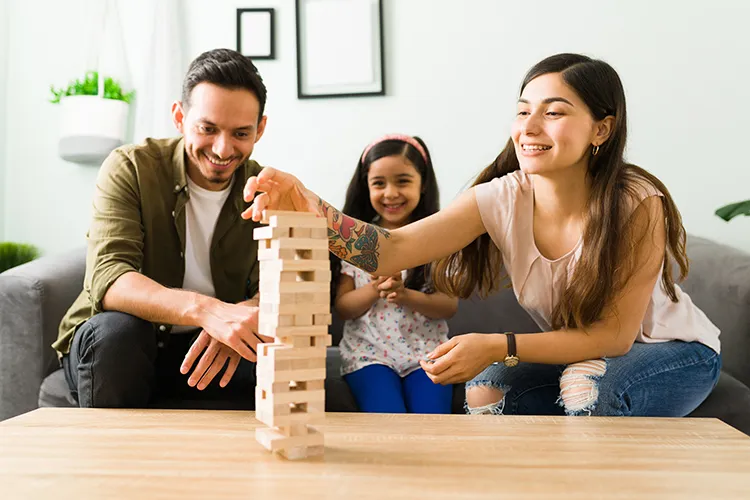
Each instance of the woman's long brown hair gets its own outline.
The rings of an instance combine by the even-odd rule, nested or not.
[[[586,328],[602,318],[636,271],[638,254],[635,250],[653,229],[653,221],[648,227],[635,230],[626,220],[643,195],[644,187],[650,185],[662,193],[666,232],[666,244],[661,281],[665,291],[674,303],[678,300],[672,275],[672,259],[679,265],[681,281],[688,273],[688,264],[685,248],[686,236],[680,215],[672,198],[663,183],[642,168],[624,162],[624,151],[627,137],[625,96],[621,81],[615,70],[605,62],[574,54],[559,54],[541,61],[528,72],[521,87],[521,92],[531,80],[543,74],[560,73],[566,84],[573,88],[589,108],[596,121],[612,115],[615,120],[610,138],[599,148],[598,155],[590,155],[588,171],[591,189],[585,221],[581,256],[563,294],[552,315],[552,328]],[[433,264],[432,277],[436,290],[467,299],[475,292],[484,297],[498,290],[504,279],[501,254],[486,232],[462,250]],[[485,183],[520,169],[512,138],[493,162],[479,174],[472,186]]]

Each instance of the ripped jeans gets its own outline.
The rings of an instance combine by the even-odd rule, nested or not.
[[[679,417],[688,415],[704,401],[718,382],[721,368],[721,357],[708,346],[695,342],[670,341],[656,344],[635,343],[625,356],[585,361],[568,365],[552,365],[520,363],[515,367],[507,367],[501,363],[492,364],[466,384],[466,411],[472,414],[564,415]]]

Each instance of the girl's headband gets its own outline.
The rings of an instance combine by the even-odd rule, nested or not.
[[[370,143],[365,149],[361,157],[361,162],[364,162],[365,157],[374,146],[379,143],[390,140],[398,140],[409,144],[415,148],[420,154],[425,162],[428,163],[427,155],[425,150],[419,142],[411,136],[402,134],[388,134]]]

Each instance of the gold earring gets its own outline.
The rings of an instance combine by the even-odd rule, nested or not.
[[[592,150],[592,155],[595,156],[598,154],[600,147],[599,145],[595,145]]]

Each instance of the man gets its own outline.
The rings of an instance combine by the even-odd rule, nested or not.
[[[144,407],[155,404],[183,407],[197,403],[204,407],[254,408],[256,344],[273,340],[257,334],[257,297],[258,285],[257,244],[251,235],[256,224],[239,218],[244,206],[242,193],[246,180],[262,168],[249,158],[266,125],[266,88],[252,61],[236,52],[221,48],[203,53],[191,63],[184,81],[181,100],[172,105],[173,121],[182,138],[158,140],[118,148],[105,161],[98,176],[93,206],[93,218],[88,235],[87,263],[83,291],[62,320],[58,339],[52,346],[60,352],[68,384],[81,407]]]

